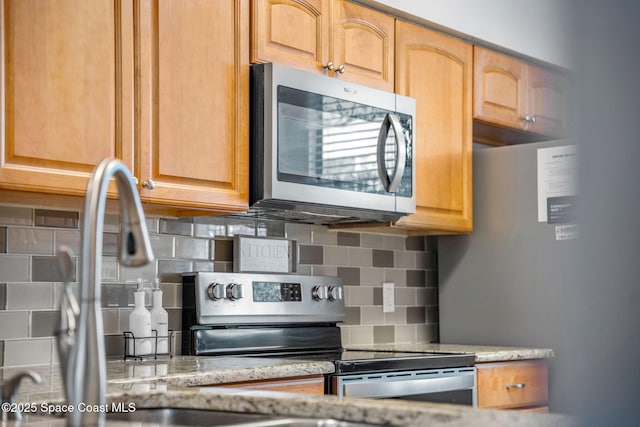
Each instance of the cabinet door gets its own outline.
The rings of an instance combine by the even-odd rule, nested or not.
[[[330,0],[253,0],[251,7],[251,63],[258,63],[273,62],[296,67],[313,71],[321,71],[328,60],[329,50]]]
[[[531,124],[531,130],[538,133],[554,137],[566,137],[568,133],[568,95],[569,83],[567,77],[559,72],[553,71],[530,65],[528,70],[529,92],[529,105],[528,110],[535,119],[535,123]]]
[[[136,174],[142,184],[141,195],[143,201],[165,205],[233,211],[246,210],[248,204],[248,0],[186,0],[160,1],[146,0],[138,3],[139,31],[138,50],[140,127],[137,141],[140,161],[136,168]],[[144,188],[149,179],[154,185]]]
[[[344,74],[335,73],[338,78],[356,83],[389,91],[394,91],[394,49],[395,21],[393,17],[344,0],[335,0],[334,4],[332,37],[330,58],[334,63],[336,68],[344,65]]]
[[[546,363],[542,360],[528,360],[499,363],[485,363],[477,365],[477,384],[478,406],[486,408],[494,408],[529,409],[535,408],[541,412],[545,412],[548,401],[548,369]]]
[[[2,115],[3,124],[1,144],[3,162],[0,168],[0,188],[82,196],[86,192],[87,180],[95,165],[108,156],[120,158],[131,168],[133,159],[133,38],[133,11],[131,1],[37,0],[5,0],[0,2],[3,63],[1,96],[4,101]]]
[[[518,129],[526,129],[529,124],[522,119],[528,113],[527,94],[527,65],[523,62],[511,57],[486,49],[475,46],[474,51],[474,119],[501,126]]]
[[[416,146],[416,193],[417,213],[400,219],[399,224],[410,228],[456,232],[469,232],[472,227],[472,110],[471,102],[472,89],[472,46],[466,42],[399,20],[396,24],[396,87],[398,93],[416,98],[416,122],[414,138]]]

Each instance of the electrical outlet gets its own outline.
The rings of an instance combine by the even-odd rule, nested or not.
[[[384,282],[383,285],[382,292],[383,312],[386,313],[395,312],[395,301],[394,282]]]

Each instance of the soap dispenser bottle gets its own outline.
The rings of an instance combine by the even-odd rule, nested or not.
[[[153,352],[152,345],[152,340],[151,313],[145,308],[145,292],[143,288],[143,280],[138,278],[138,285],[134,295],[135,309],[129,314],[129,329],[135,338],[133,348],[129,347],[129,353],[138,356],[151,354]]]
[[[157,335],[155,342],[155,354],[165,354],[169,352],[168,333],[168,313],[162,306],[163,293],[159,286],[160,282],[160,279],[156,278],[153,283],[154,283],[152,295],[151,324],[151,328],[156,331]]]

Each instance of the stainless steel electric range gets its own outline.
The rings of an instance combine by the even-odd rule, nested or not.
[[[183,274],[182,352],[188,355],[273,357],[332,361],[335,366],[335,373],[326,377],[326,393],[352,397],[391,398],[419,401],[430,401],[476,405],[476,374],[473,355],[430,353],[380,352],[343,349],[339,325],[345,318],[344,286],[339,277],[284,274],[263,274],[196,272]]]

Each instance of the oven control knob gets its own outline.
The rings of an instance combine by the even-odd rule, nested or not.
[[[343,290],[341,286],[330,286],[328,289],[328,299],[332,301],[336,301],[344,299],[343,298]]]
[[[317,301],[324,300],[328,299],[328,290],[327,286],[321,285],[317,285],[313,287],[312,292],[312,298]]]
[[[223,284],[219,283],[211,283],[207,289],[207,294],[210,299],[215,301],[216,300],[224,299],[225,295],[225,287]]]
[[[226,295],[228,299],[233,300],[237,300],[243,297],[243,289],[242,284],[236,284],[232,283],[227,286],[226,291]]]

